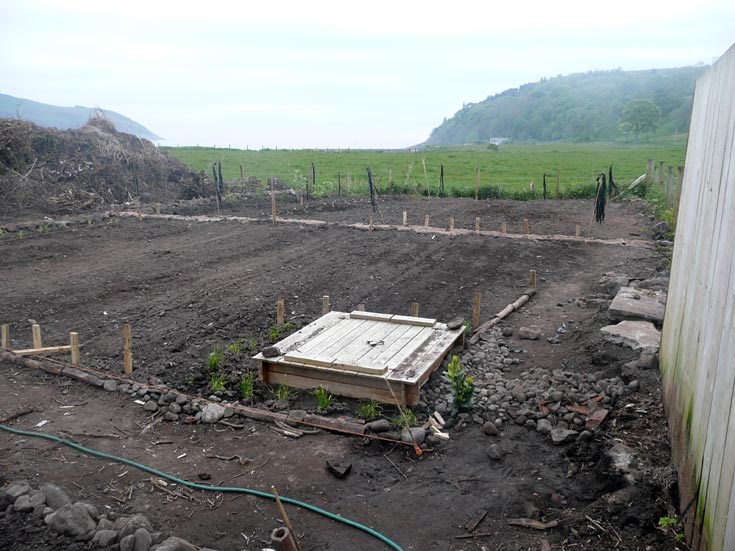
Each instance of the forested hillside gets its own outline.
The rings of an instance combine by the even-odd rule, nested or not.
[[[636,140],[636,132],[643,135],[684,133],[688,127],[695,81],[705,68],[698,66],[672,69],[658,69],[642,71],[598,71],[553,77],[508,90],[490,97],[481,102],[467,104],[452,117],[433,130],[425,145],[438,145],[484,143],[500,138],[507,138],[518,141],[605,141],[621,139]],[[652,130],[645,127],[643,132],[623,123],[622,117],[625,107],[633,100],[647,100],[654,103],[659,112]]]

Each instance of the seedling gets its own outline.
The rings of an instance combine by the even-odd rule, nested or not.
[[[215,347],[209,354],[207,360],[208,367],[212,371],[218,371],[223,358],[223,352],[221,348]]]
[[[258,343],[256,338],[251,336],[246,341],[246,345],[250,353],[255,353],[258,347]]]
[[[413,426],[417,424],[417,418],[413,411],[407,408],[401,408],[401,413],[389,419],[392,425],[398,428],[408,428]]]
[[[241,340],[237,339],[231,343],[227,346],[229,352],[236,356],[239,356],[242,352],[243,348],[243,344]]]
[[[317,401],[317,409],[320,411],[324,411],[328,409],[331,404],[333,400],[333,396],[323,387],[319,387],[315,389],[313,394]]]
[[[24,230],[20,230],[18,233],[18,238],[22,240],[23,239],[25,235],[25,231]]]
[[[37,227],[37,232],[41,235],[48,234],[50,231],[50,226],[45,223],[38,226]]]
[[[1,227],[0,229],[0,238],[1,240],[4,236],[5,232]]]
[[[221,392],[225,390],[226,384],[226,377],[224,374],[212,373],[209,379],[209,390],[212,392]]]
[[[475,388],[473,377],[469,376],[459,363],[459,358],[455,354],[447,367],[447,374],[445,378],[450,384],[454,395],[453,408],[453,414],[470,409]]]
[[[286,333],[290,332],[293,328],[293,324],[289,321],[288,321],[281,325],[275,325],[270,327],[268,333],[268,340],[271,342],[276,342]]]
[[[241,381],[240,386],[240,391],[242,399],[248,399],[254,397],[254,392],[255,378],[253,372],[248,372]]]
[[[280,383],[273,391],[273,396],[275,400],[283,401],[287,401],[289,397],[290,392],[290,388],[284,383]]]
[[[382,415],[382,407],[375,400],[371,400],[368,402],[363,402],[359,404],[357,412],[357,416],[362,419],[366,421],[370,421],[374,420],[378,418]]]

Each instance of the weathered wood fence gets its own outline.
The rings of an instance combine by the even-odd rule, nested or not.
[[[672,442],[673,459],[679,475],[681,510],[692,550],[723,551],[735,549],[735,291],[735,44],[697,81],[677,225],[668,301],[660,351],[663,391]]]

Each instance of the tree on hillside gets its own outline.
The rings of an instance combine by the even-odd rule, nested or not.
[[[657,128],[661,113],[660,109],[654,102],[644,99],[636,99],[628,102],[623,109],[620,121],[620,129],[626,133],[626,140],[627,142],[631,131],[634,133],[636,143],[640,133],[653,131]]]

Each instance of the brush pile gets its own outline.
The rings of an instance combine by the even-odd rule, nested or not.
[[[40,127],[25,121],[0,118],[0,214],[23,211],[66,212],[104,208],[112,204],[139,202],[163,202],[180,198],[208,196],[213,187],[209,179],[202,173],[193,172],[177,160],[162,152],[150,141],[117,131],[109,120],[97,116],[80,129],[63,131]]]

